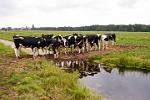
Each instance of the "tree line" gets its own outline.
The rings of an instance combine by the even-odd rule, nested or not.
[[[35,28],[31,28],[31,30],[44,30],[59,31],[122,31],[137,32],[150,32],[150,25],[136,24],[132,25],[94,25],[88,26],[74,27],[69,27],[71,26],[65,27],[66,26],[62,27],[43,27]]]

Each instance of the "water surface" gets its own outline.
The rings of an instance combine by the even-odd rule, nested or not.
[[[65,70],[69,72],[77,71],[77,69],[80,73],[80,79],[81,83],[93,90],[97,92],[98,94],[102,95],[109,100],[150,100],[150,75],[149,71],[132,69],[120,69],[114,68],[114,69],[98,64],[92,63],[85,61],[71,60],[69,61],[57,61],[56,65]]]

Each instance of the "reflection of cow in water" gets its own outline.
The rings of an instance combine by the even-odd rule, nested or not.
[[[80,75],[80,78],[84,77],[88,75],[92,76],[98,73],[99,71],[100,73],[101,68],[105,70],[106,72],[111,73],[112,69],[113,68],[109,68],[99,65],[101,64],[95,64],[85,61],[80,61],[74,60],[76,61],[60,61],[56,62],[56,65],[60,67],[62,69],[63,69],[68,72],[79,71]]]

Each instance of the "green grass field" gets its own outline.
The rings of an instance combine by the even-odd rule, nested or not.
[[[130,45],[150,45],[150,32],[114,32],[112,33],[116,33],[117,39],[117,44]],[[43,34],[52,34],[57,35],[61,34],[62,35],[66,35],[75,33],[88,34],[98,34],[96,33],[103,34],[108,32],[94,31],[0,31],[0,38],[8,40],[11,40],[12,42],[12,36],[15,35],[31,36],[41,36]]]
[[[80,99],[89,99],[89,100],[93,99],[97,99],[97,97],[91,95],[91,93],[85,88],[80,86],[78,82],[78,74],[77,72],[70,74],[67,73],[57,68],[51,63],[50,63],[44,58],[39,58],[35,61],[33,61],[32,57],[30,58],[24,58],[19,60],[19,62],[15,62],[10,64],[9,62],[13,62],[14,56],[12,49],[1,44],[0,45],[0,61],[1,67],[0,82],[2,87],[4,87],[4,91],[0,87],[0,97],[2,97],[6,99],[10,97],[16,97],[20,99],[36,99],[40,97],[42,97],[42,99],[52,98],[57,99],[67,99],[69,100],[82,98]],[[123,49],[116,51],[111,51],[107,53],[90,57],[89,59],[90,59],[96,62],[101,63],[108,66],[113,67],[136,68],[141,69],[150,70],[150,32],[115,32],[117,37],[117,44],[120,45],[128,45],[132,47],[133,45],[133,48],[128,49]],[[12,36],[14,35],[33,36],[41,36],[41,34],[52,34],[56,35],[60,34],[65,35],[76,33],[87,34],[98,34],[96,33],[102,34],[107,32],[99,32],[95,31],[95,32],[90,31],[86,32],[64,31],[0,31],[0,38],[12,41]],[[139,46],[138,48],[134,48],[135,46]],[[6,94],[10,92],[9,96]]]
[[[98,100],[102,98],[100,97],[94,96],[94,94],[92,93],[86,88],[80,85],[79,80],[78,81],[79,76],[78,72],[71,73],[67,73],[64,71],[60,69],[43,57],[35,59],[35,60],[31,57],[27,57],[27,56],[21,59],[17,60],[15,58],[13,53],[13,49],[4,45],[0,43],[0,99],[9,100],[17,100],[15,99],[24,100],[50,100],[48,99],[57,100]]]
[[[43,34],[50,34],[59,35],[59,34],[63,35],[67,35],[75,33],[87,34],[100,33],[98,32],[88,32],[84,31],[86,32],[81,31],[83,32],[75,31],[0,31],[0,38],[8,40],[11,40],[12,42],[12,36],[15,35],[30,36],[41,36]]]

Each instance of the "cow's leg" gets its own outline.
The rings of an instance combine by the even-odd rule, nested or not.
[[[79,47],[78,53],[80,54],[81,53],[81,49]]]
[[[113,47],[115,45],[115,41],[113,39],[112,43]]]
[[[52,47],[54,55],[54,59],[56,59],[57,58],[56,49],[55,47]]]
[[[84,46],[84,51],[87,51],[87,45],[85,41],[83,48]]]
[[[47,47],[44,47],[43,50],[43,55],[47,55],[48,54],[48,50]]]
[[[49,54],[48,53],[48,51],[47,47],[44,47],[45,51],[45,55]]]
[[[51,50],[51,47],[48,47],[49,54],[53,54],[53,50]]]
[[[33,57],[33,59],[35,55],[34,52],[35,54],[35,49],[33,47],[32,49]]]
[[[98,41],[96,42],[96,46],[95,50],[98,50],[99,46]]]
[[[49,51],[49,54],[53,54],[53,51]]]
[[[106,48],[107,50],[108,42],[108,41],[104,41],[103,46],[104,51]]]
[[[33,57],[35,60],[36,56],[36,47],[34,47],[33,49],[32,47]]]
[[[101,48],[101,41],[99,41],[98,44],[99,45],[98,49],[100,52]]]
[[[42,48],[43,55],[46,55],[46,51],[45,48]]]
[[[92,42],[90,45],[90,48],[91,46],[90,51],[94,50],[93,49],[94,44]]]
[[[35,51],[37,57],[39,55],[39,51],[37,47],[36,48],[36,53]]]
[[[36,53],[38,57],[39,54],[39,48],[36,48]]]
[[[43,47],[42,50],[43,55],[45,55],[45,51]]]
[[[104,51],[105,49],[105,41],[102,41],[102,47]]]
[[[20,55],[20,51],[19,47],[14,49],[15,51],[16,58],[18,58]]]
[[[67,54],[67,47],[65,47],[65,54]]]
[[[82,52],[84,53],[85,49],[84,45],[82,48]]]
[[[73,46],[71,46],[71,51],[73,54]]]
[[[87,49],[86,47],[88,53],[89,50],[91,45],[88,43],[87,44]]]
[[[105,44],[107,50],[108,46],[109,41],[106,41],[106,46]]]
[[[78,46],[74,45],[74,49],[76,53],[78,50]]]
[[[99,50],[100,52],[100,41],[97,41],[96,44],[96,50]]]
[[[48,47],[45,47],[46,53],[47,56],[49,53]]]
[[[56,54],[56,58],[60,57],[59,56],[59,52],[57,50]]]

